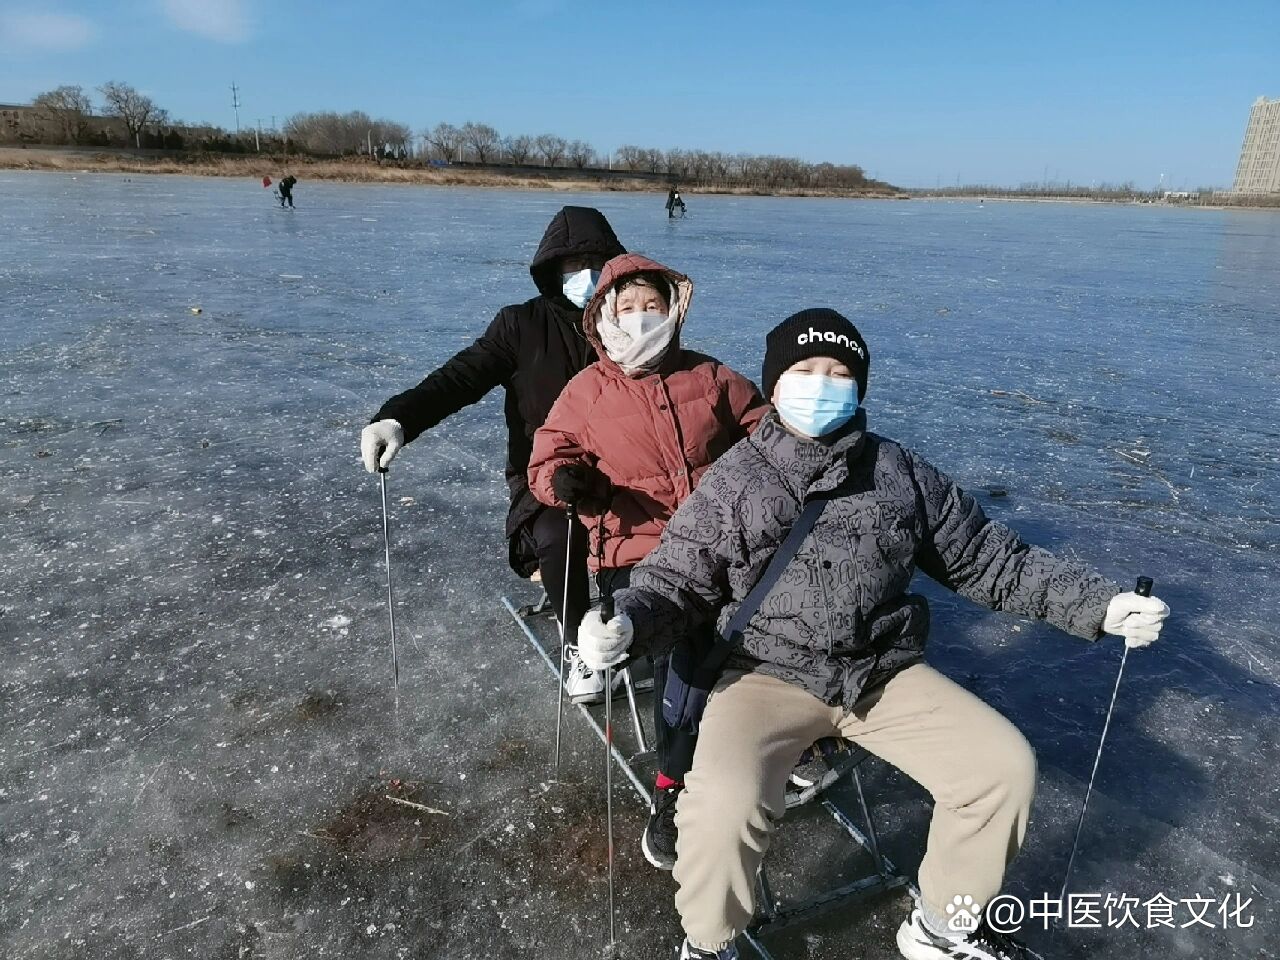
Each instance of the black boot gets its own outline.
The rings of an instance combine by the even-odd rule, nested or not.
[[[675,867],[677,830],[674,820],[676,809],[676,801],[684,785],[678,784],[664,789],[655,789],[651,814],[642,837],[642,851],[647,860],[657,868],[670,871]]]

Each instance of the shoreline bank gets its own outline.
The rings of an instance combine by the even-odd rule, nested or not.
[[[1166,201],[1161,199],[1134,199],[1125,197],[1085,196],[1027,196],[992,194],[915,194],[908,190],[912,199],[975,203],[1033,203],[1119,205],[1148,206],[1165,209],[1175,208],[1205,210],[1235,210],[1280,211],[1280,199],[1251,203],[1229,203]]]
[[[668,178],[615,172],[555,169],[448,166],[441,168],[350,160],[319,160],[300,156],[286,160],[259,155],[219,157],[130,154],[107,151],[4,147],[0,149],[0,169],[74,173],[115,173],[141,175],[177,175],[223,177],[279,178],[286,169],[302,180],[506,189],[540,189],[565,192],[635,192],[666,193]],[[754,196],[883,199],[905,198],[904,194],[891,188],[860,191],[804,188],[766,188],[750,186],[723,185],[719,186],[682,186],[686,193]]]

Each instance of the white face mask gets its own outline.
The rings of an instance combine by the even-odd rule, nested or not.
[[[609,289],[605,294],[597,329],[605,353],[629,376],[645,375],[656,369],[678,335],[677,307],[669,313],[654,311],[633,311],[615,316],[617,297],[615,289]],[[671,303],[678,303],[678,291],[672,286],[669,294]]]
[[[849,378],[840,378],[811,373],[787,372],[780,376],[777,383],[775,407],[783,421],[800,433],[812,438],[820,437],[839,429],[851,420],[859,407],[855,381]]]
[[[639,311],[621,314],[617,318],[618,327],[635,341],[657,329],[668,320],[668,314],[655,311]]]
[[[567,299],[579,308],[583,308],[594,293],[601,274],[599,270],[584,269],[576,272],[562,274],[562,290]]]

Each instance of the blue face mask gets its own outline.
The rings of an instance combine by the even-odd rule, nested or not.
[[[570,273],[562,274],[562,287],[565,297],[579,308],[583,308],[594,293],[601,274],[596,270],[585,269]]]
[[[783,373],[778,380],[775,406],[780,416],[787,426],[811,438],[821,437],[842,427],[852,419],[859,406],[856,396],[857,384],[853,379],[828,377],[824,375],[797,373]]]

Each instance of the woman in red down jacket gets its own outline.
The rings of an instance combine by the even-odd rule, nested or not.
[[[656,546],[667,522],[714,460],[753,430],[768,408],[751,382],[711,357],[680,348],[679,337],[694,289],[689,278],[639,254],[613,257],[604,267],[596,291],[584,310],[583,331],[601,358],[571,379],[535,435],[528,482],[536,498],[552,507],[575,506],[592,536],[588,562],[605,595],[628,585],[630,569]],[[653,865],[670,870],[675,861],[674,803],[692,759],[694,735],[668,726],[662,715],[662,696],[669,660],[654,663],[655,705],[659,770],[651,816],[642,839],[642,850]],[[570,670],[590,673],[574,658]]]

